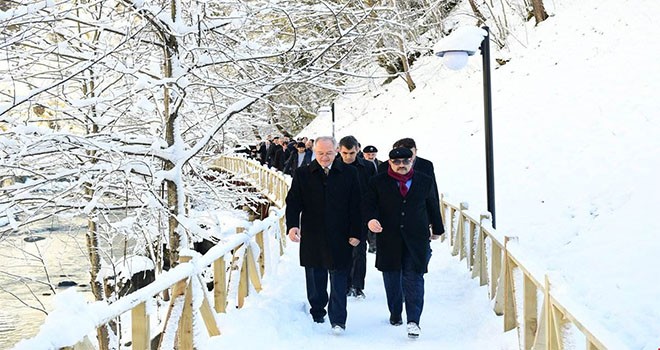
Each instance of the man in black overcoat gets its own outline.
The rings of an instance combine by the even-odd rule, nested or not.
[[[424,173],[432,178],[435,188],[434,192],[436,197],[439,201],[439,196],[437,188],[436,179],[433,163],[426,159],[417,156],[417,152],[416,143],[413,138],[403,138],[393,143],[393,149],[401,147],[407,148],[412,151],[413,168],[415,171]],[[387,170],[390,166],[389,162],[383,162],[378,165],[378,173],[387,172]]]
[[[297,168],[311,163],[311,159],[312,151],[306,148],[305,142],[298,142],[296,146],[296,152],[292,153],[286,163],[284,169],[284,173],[289,175],[293,175],[293,173]]]
[[[343,333],[346,324],[347,282],[353,247],[358,245],[363,238],[361,233],[360,196],[360,187],[356,168],[344,164],[339,160],[335,160],[337,144],[333,137],[320,137],[315,140],[314,149],[316,159],[308,165],[296,169],[286,200],[286,225],[289,238],[294,242],[300,242],[300,264],[305,267],[307,296],[311,307],[310,312],[315,322],[323,324],[326,313],[325,306],[329,306],[327,313],[334,333]],[[330,293],[329,298],[327,291],[328,275],[330,280]]]
[[[357,156],[359,148],[359,143],[355,137],[350,135],[342,138],[339,142],[339,153],[341,161],[345,164],[352,166],[358,170],[358,176],[360,184],[361,193],[366,190],[370,178],[375,175],[375,169],[372,164],[364,159]],[[359,299],[365,298],[364,290],[365,286],[366,268],[367,239],[362,239],[358,245],[353,248],[353,252],[352,265],[349,274],[347,296]],[[368,230],[366,226],[366,221],[362,223],[363,238],[367,238]]]
[[[400,147],[389,152],[388,170],[371,178],[368,191],[364,193],[363,211],[370,230],[376,234],[377,243],[376,266],[382,272],[390,316],[390,323],[395,326],[402,324],[403,301],[405,298],[408,337],[417,338],[420,333],[419,324],[424,302],[424,275],[428,270],[428,263],[431,255],[430,240],[438,239],[444,231],[433,179],[426,174],[414,170],[412,166],[413,154],[408,148]]]

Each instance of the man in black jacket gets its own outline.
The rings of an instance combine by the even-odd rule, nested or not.
[[[408,148],[400,147],[389,152],[388,170],[373,177],[370,181],[363,203],[363,211],[369,229],[377,235],[376,267],[382,271],[390,317],[390,324],[397,326],[402,324],[403,299],[405,302],[408,337],[417,338],[420,334],[419,324],[424,302],[424,275],[428,270],[428,263],[431,256],[430,240],[438,239],[444,231],[438,200],[435,195],[435,187],[432,179],[426,174],[417,171],[412,167],[413,153]]]
[[[357,140],[354,136],[346,136],[341,139],[339,143],[339,154],[343,163],[354,167],[358,170],[358,176],[362,193],[366,190],[369,180],[375,173],[375,169],[371,163],[357,156],[359,148],[359,144]],[[354,297],[358,299],[366,298],[364,293],[366,270],[366,258],[367,244],[366,239],[362,239],[359,244],[353,248],[353,252],[352,265],[349,274],[347,296]],[[363,237],[367,237],[368,231],[365,221],[361,226]]]
[[[424,173],[432,178],[435,188],[434,192],[436,197],[439,201],[439,197],[433,163],[426,159],[417,156],[417,150],[415,141],[411,138],[403,138],[393,143],[393,149],[397,148],[402,147],[409,149],[412,153],[413,167],[415,171]],[[390,166],[389,162],[382,162],[378,167],[378,173],[387,172],[387,170]]]
[[[294,242],[300,242],[300,264],[305,267],[307,295],[313,320],[318,323],[323,323],[327,304],[329,317],[333,331],[337,334],[344,332],[347,316],[346,305],[348,300],[346,295],[348,275],[352,257],[352,249],[363,240],[361,227],[360,202],[360,188],[357,170],[335,159],[337,144],[333,137],[320,137],[315,140],[314,150],[316,158],[310,165],[297,168],[294,174],[291,186],[286,199],[286,225],[289,238]],[[330,294],[328,299],[327,287],[328,275],[330,280]]]
[[[284,173],[289,175],[293,175],[293,173],[297,168],[311,163],[311,159],[312,151],[306,148],[305,142],[297,142],[296,147],[296,151],[291,154],[289,158],[286,162],[284,169]]]

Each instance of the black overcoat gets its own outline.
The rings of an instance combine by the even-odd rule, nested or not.
[[[358,170],[358,176],[360,187],[361,196],[367,189],[370,178],[374,176],[376,172],[375,168],[371,162],[361,158],[356,157],[355,161],[348,165],[353,167]],[[368,229],[366,226],[367,221],[362,220],[361,227],[361,231],[362,235],[360,240],[366,242],[368,233]]]
[[[423,173],[415,171],[408,193],[404,198],[400,193],[397,181],[385,173],[380,173],[370,179],[368,191],[364,193],[362,206],[365,220],[377,219],[383,228],[382,232],[376,234],[377,245],[376,260],[376,267],[381,271],[395,271],[401,269],[403,249],[407,249],[411,254],[416,272],[427,273],[427,253],[430,248],[430,238],[429,225],[431,225],[433,234],[440,235],[444,232],[438,200],[435,196],[435,186],[431,177]]]
[[[291,186],[286,199],[286,219],[287,233],[291,227],[299,227],[301,236],[300,247],[300,265],[307,267],[321,267],[329,269],[344,269],[349,267],[352,259],[352,247],[348,242],[351,237],[362,239],[361,228],[360,189],[357,171],[354,167],[345,165],[339,160],[334,160],[327,178],[318,162],[314,160],[310,165],[297,168],[294,174]]]

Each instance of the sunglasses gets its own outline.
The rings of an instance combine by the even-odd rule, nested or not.
[[[411,164],[412,160],[409,158],[407,159],[390,159],[390,163],[391,162],[396,165],[401,165],[399,164],[407,165]]]

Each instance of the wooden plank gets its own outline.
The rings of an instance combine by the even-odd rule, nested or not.
[[[214,275],[214,301],[215,311],[219,313],[226,313],[227,297],[227,291],[226,270],[224,256],[223,256],[218,259],[214,261],[213,265]]]
[[[562,350],[564,347],[564,339],[562,335],[563,326],[564,322],[564,317],[560,310],[555,307],[551,303],[551,315],[552,315],[551,319],[553,323],[552,330],[553,328],[554,334],[552,344],[552,350]]]
[[[151,339],[150,334],[150,318],[146,311],[146,303],[142,302],[131,310],[132,338],[132,350],[146,350],[150,349],[150,343]]]
[[[260,274],[259,273],[252,250],[248,245],[244,259],[246,259],[247,263],[246,267],[248,276],[250,281],[254,287],[257,292],[262,290]]]
[[[547,329],[546,324],[547,319],[546,314],[546,310],[547,304],[544,298],[543,306],[539,318],[540,321],[538,325],[537,330],[532,348],[532,350],[547,350],[546,333]]]
[[[447,211],[446,203],[444,199],[444,194],[440,194],[440,210],[443,227],[447,230],[448,225],[446,217],[446,209]],[[441,235],[440,241],[443,242],[445,241],[447,234],[448,231],[446,231],[445,234]]]
[[[172,311],[179,298],[183,298],[185,293],[188,278],[179,281],[174,284],[172,288],[172,293],[171,297],[170,302],[164,324],[163,329],[168,329],[168,323],[172,321]],[[180,256],[180,263],[185,263],[191,260],[191,257],[187,256]],[[164,337],[161,337],[160,340],[159,349],[161,347]]]
[[[477,273],[474,267],[475,262],[476,240],[475,238],[476,224],[472,219],[468,218],[468,236],[467,263],[468,271],[472,271],[471,277],[473,278],[477,277]]]
[[[218,326],[214,316],[213,311],[207,298],[205,294],[200,310],[203,319],[208,332],[210,336],[219,336],[221,333]],[[201,277],[199,282],[201,283]],[[204,284],[200,285],[204,286]]]
[[[238,292],[237,299],[237,307],[242,308],[244,304],[244,299],[247,297],[249,289],[248,281],[249,279],[247,272],[247,260],[244,256],[242,266],[239,272],[240,277],[239,282]]]
[[[532,280],[530,280],[529,276],[525,274],[523,280],[524,298],[523,306],[524,320],[523,345],[525,350],[530,350],[534,344],[535,337],[538,327],[538,320],[537,316],[538,312],[537,307],[537,290],[536,286]]]
[[[557,338],[556,335],[557,331],[553,313],[553,307],[550,298],[550,286],[549,279],[547,275],[545,275],[544,302],[545,320],[545,324],[546,350],[558,350]]]
[[[448,232],[450,241],[449,242],[451,247],[454,247],[455,243],[454,230],[454,221],[456,210],[457,209],[449,205],[449,230]],[[454,255],[456,254],[451,253]]]
[[[262,278],[265,272],[265,256],[264,235],[263,230],[259,232],[256,235],[255,239],[260,249],[260,253],[258,258],[259,272]]]
[[[189,279],[186,288],[183,308],[177,331],[177,341],[178,349],[193,349],[193,325],[192,288],[192,280]]]
[[[488,268],[487,270],[488,258],[486,252],[486,248],[485,243],[486,233],[482,229],[482,222],[487,217],[482,215],[480,218],[478,230],[478,248],[477,253],[479,257],[478,266],[479,274],[480,286],[486,285],[489,281],[488,280]]]
[[[281,257],[284,253],[284,249],[286,246],[286,239],[287,235],[285,222],[285,218],[286,217],[282,216],[279,221],[280,231],[280,241],[279,239],[280,247],[280,255]]]
[[[509,257],[507,245],[511,238],[505,236],[504,263],[504,299],[503,297],[504,305],[504,330],[505,332],[513,329],[517,327],[517,312],[515,296],[515,289],[513,275],[513,270],[515,266]]]
[[[500,281],[502,261],[502,250],[499,246],[495,244],[491,244],[491,257],[492,257],[490,273],[491,273],[490,280],[490,298],[495,300],[496,296],[496,292]]]

